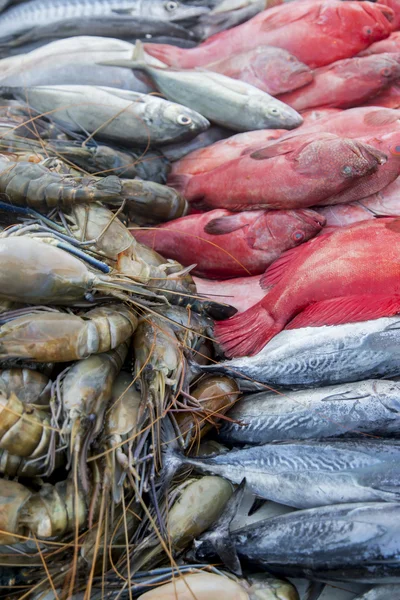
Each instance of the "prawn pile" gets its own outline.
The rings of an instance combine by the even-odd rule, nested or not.
[[[24,600],[308,600],[327,599],[394,600],[400,596],[400,186],[400,0],[145,0],[0,0],[0,598]]]

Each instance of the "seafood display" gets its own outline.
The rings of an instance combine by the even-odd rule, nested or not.
[[[400,589],[400,0],[0,0],[0,597],[13,600],[399,600]]]

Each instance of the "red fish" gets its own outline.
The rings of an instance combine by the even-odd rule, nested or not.
[[[250,50],[218,61],[207,65],[208,69],[248,83],[274,96],[286,92],[305,86],[313,80],[313,73],[310,68],[284,49],[270,46],[260,46]]]
[[[215,168],[248,152],[263,147],[268,143],[278,139],[283,135],[287,133],[287,130],[257,130],[249,132],[240,133],[190,153],[178,161],[172,164],[171,175],[176,175],[183,174],[194,175],[210,171]]]
[[[392,22],[392,26],[393,30],[398,30],[400,27],[400,0],[379,0],[379,3],[386,6],[392,10],[394,14],[394,18]]]
[[[321,236],[296,249],[286,253],[268,269],[262,279],[262,284],[274,285],[262,301],[245,312],[224,322],[218,323],[215,328],[216,337],[228,357],[252,355],[260,351],[270,339],[285,328],[295,328],[311,326],[333,325],[394,315],[400,311],[400,218],[383,218],[363,222],[349,227],[339,228],[333,233]]]
[[[322,118],[314,123],[309,123],[301,127],[299,131],[290,132],[290,137],[307,133],[318,132],[322,131],[340,136],[345,136],[351,138],[356,138],[377,135],[394,131],[400,131],[400,114],[398,111],[379,107],[380,106],[369,106],[367,107],[360,107],[343,110],[338,113]]]
[[[358,56],[366,56],[372,54],[376,54],[390,52],[394,53],[396,52],[400,52],[400,32],[394,30],[389,37],[383,40],[376,42],[360,53]],[[400,8],[399,10],[399,16],[400,14]]]
[[[312,124],[321,119],[325,118],[330,117],[334,114],[342,112],[342,109],[332,108],[319,108],[315,109],[305,110],[301,115],[303,119],[303,125],[300,126],[300,128],[304,128],[304,127]]]
[[[226,31],[216,34],[195,48],[184,49],[164,44],[145,44],[146,52],[171,66],[183,68],[202,66],[263,45],[269,45],[286,49],[299,60],[312,68],[324,66],[338,60],[356,55],[373,43],[389,36],[392,30],[393,11],[384,5],[367,2],[341,2],[337,0],[305,0],[301,2],[285,4],[260,13],[245,23]]]
[[[385,53],[362,57],[356,57],[338,61],[328,66],[315,70],[313,81],[305,87],[279,96],[279,99],[299,111],[317,107],[325,107],[348,108],[362,104],[381,92],[391,84],[400,78],[400,52],[396,53]]]
[[[358,201],[384,189],[384,188],[397,179],[400,174],[400,130],[393,133],[385,134],[368,138],[362,138],[362,141],[371,146],[375,147],[377,151],[385,154],[387,158],[386,162],[377,170],[361,179],[350,188],[342,191],[330,197],[327,202],[323,201],[319,204],[336,204],[353,202]]]
[[[262,288],[260,284],[260,276],[256,275],[220,281],[193,277],[198,294],[211,300],[228,304],[236,308],[238,312],[243,312],[256,304],[266,295],[267,291]]]
[[[325,219],[313,211],[307,210],[272,211],[254,211],[235,214],[225,210],[216,210],[207,213],[191,215],[177,219],[171,223],[166,223],[150,231],[135,229],[130,231],[138,241],[151,247],[167,258],[177,259],[185,266],[196,264],[193,274],[211,278],[226,278],[260,274],[287,249],[293,248],[316,235],[323,227]]]
[[[346,226],[360,221],[373,219],[377,217],[400,216],[400,177],[380,191],[354,203],[346,204],[342,204],[326,207],[316,208],[315,210],[326,218],[326,227],[333,227]]]
[[[370,220],[377,218],[374,214],[364,207],[363,207],[361,203],[352,203],[350,204],[341,204],[324,207],[317,207],[317,212],[326,218],[326,224],[325,230],[330,232],[334,228],[345,227],[361,221]]]
[[[182,192],[195,207],[224,208],[235,211],[264,208],[277,209],[303,208],[329,202],[330,198],[356,185],[362,178],[375,172],[386,160],[386,155],[372,147],[368,146],[357,140],[346,139],[327,133],[299,135],[295,137],[274,143],[249,155],[244,155],[203,174],[195,175],[176,175],[170,177],[169,184]]]
[[[389,108],[392,109],[398,109],[400,106],[400,87],[399,83],[394,83],[380,94],[364,104],[365,106],[371,105]]]

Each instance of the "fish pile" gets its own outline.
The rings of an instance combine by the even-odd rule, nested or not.
[[[39,600],[226,600],[335,600],[344,589],[349,600],[397,600],[400,590],[400,0],[179,0],[2,0],[0,10],[0,597]]]

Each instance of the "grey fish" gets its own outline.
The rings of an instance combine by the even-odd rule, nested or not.
[[[388,585],[381,585],[373,588],[367,592],[361,595],[353,600],[397,600],[400,596],[400,584],[390,584]]]
[[[200,134],[191,140],[190,141],[176,144],[165,145],[162,149],[163,154],[172,162],[179,160],[191,152],[198,149],[206,147],[218,141],[232,136],[234,132],[228,129],[214,125],[212,125],[208,130]]]
[[[200,16],[192,30],[199,39],[203,40],[219,32],[236,26],[246,21],[267,8],[266,0],[219,0],[215,8],[207,14]]]
[[[164,459],[166,481],[179,467],[190,465],[201,471],[224,477],[235,483],[240,483],[244,478],[251,491],[258,496],[278,503],[297,508],[305,508],[350,502],[394,501],[400,500],[400,443],[393,441],[329,440],[322,442],[312,441],[265,445],[240,449],[212,457],[202,458],[184,457],[168,443]]]
[[[261,129],[276,128],[292,129],[301,125],[303,121],[302,117],[292,108],[263,91],[250,84],[204,69],[189,69],[181,70],[170,68],[153,66],[147,63],[145,58],[142,44],[138,40],[132,61],[118,60],[107,61],[101,64],[129,67],[144,71],[154,82],[160,92],[171,101],[178,101],[197,111],[215,123],[239,132]]]
[[[319,439],[337,437],[364,437],[368,435],[400,437],[400,383],[396,381],[380,380],[369,380],[359,382],[306,390],[292,391],[285,393],[262,392],[245,396],[236,403],[228,414],[232,421],[222,421],[219,427],[218,436],[224,442],[231,444],[259,444],[306,439]]]
[[[186,107],[155,96],[106,87],[92,86],[66,86],[40,86],[27,88],[21,87],[0,88],[6,94],[26,100],[37,112],[51,114],[53,119],[60,122],[72,131],[79,132],[96,133],[96,137],[127,146],[145,146],[149,143],[154,145],[176,141],[190,139],[208,128],[209,122],[200,114]]]
[[[117,37],[139,37],[145,33],[153,35],[166,35],[180,37],[189,37],[193,36],[188,27],[182,27],[177,23],[194,24],[200,16],[208,13],[210,9],[206,2],[191,1],[183,2],[172,0],[94,0],[88,2],[83,0],[30,0],[32,1],[11,8],[0,16],[0,43],[9,43],[16,45],[48,37],[68,37],[79,34],[109,35]]]
[[[201,561],[216,554],[215,546],[222,549],[224,562],[235,559],[235,550],[240,558],[250,563],[252,567],[262,567],[276,574],[283,574],[288,577],[301,577],[321,581],[348,581],[364,583],[400,583],[400,503],[370,503],[343,504],[293,512],[256,522],[232,533],[228,539],[227,523],[220,519],[220,528],[202,536],[202,540],[196,540],[196,558]]]
[[[260,389],[258,383],[291,388],[316,387],[363,380],[368,378],[393,377],[400,374],[400,317],[389,317],[369,321],[333,326],[309,327],[293,330],[284,330],[276,336],[255,356],[238,358],[208,366],[200,367],[203,372],[222,372],[243,378],[246,382],[246,388]]]
[[[104,85],[144,93],[155,90],[154,86],[144,77],[138,78],[131,69],[101,66],[96,63],[107,58],[113,57],[117,58],[130,57],[134,46],[128,42],[121,40],[102,37],[78,36],[49,43],[26,54],[15,58],[11,63],[9,58],[0,61],[1,77],[0,84],[9,86],[60,85]]]

